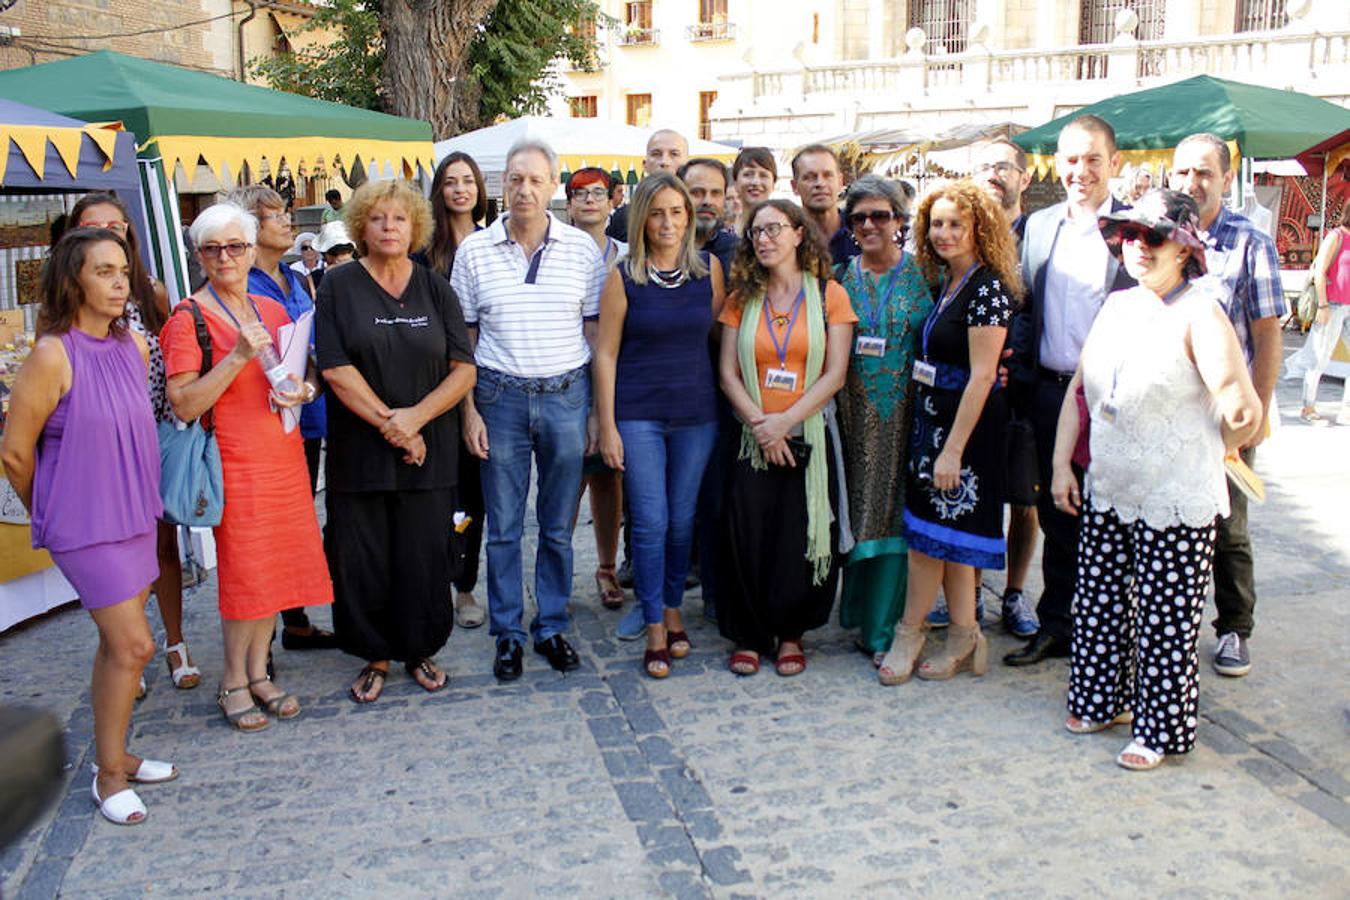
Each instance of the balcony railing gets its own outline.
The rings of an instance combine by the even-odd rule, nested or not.
[[[1122,44],[1096,44],[1046,50],[974,50],[959,54],[909,56],[895,59],[816,66],[724,76],[724,82],[748,84],[753,99],[786,95],[885,94],[917,88],[926,93],[936,91],[1026,91],[1029,85],[1110,79],[1133,82],[1154,79],[1175,79],[1204,74],[1250,80],[1275,69],[1283,76],[1331,77],[1329,70],[1350,67],[1350,32],[1314,34],[1267,32],[1196,38],[1184,41],[1144,41]]]
[[[732,41],[736,39],[736,24],[727,22],[700,22],[695,24],[687,26],[685,30],[686,39],[691,42]]]
[[[630,26],[623,29],[619,34],[618,43],[623,46],[654,46],[660,44],[660,29],[644,28]]]

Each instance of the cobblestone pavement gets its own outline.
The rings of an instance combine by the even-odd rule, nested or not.
[[[304,715],[252,736],[230,731],[213,704],[221,657],[212,581],[187,599],[188,635],[205,684],[191,693],[174,691],[160,658],[149,671],[151,695],[134,711],[132,749],[180,765],[180,780],[143,790],[151,818],[136,828],[117,828],[98,818],[87,796],[92,747],[87,682],[95,631],[88,615],[70,608],[0,637],[0,703],[43,706],[66,720],[71,783],[61,803],[21,841],[0,853],[0,883],[9,897],[139,897],[145,895],[571,897],[1101,896],[1344,897],[1350,851],[1350,641],[1350,532],[1350,427],[1314,429],[1297,421],[1297,386],[1281,384],[1283,427],[1258,457],[1271,497],[1253,516],[1260,598],[1250,677],[1228,681],[1202,669],[1200,744],[1195,752],[1152,773],[1127,773],[1112,762],[1125,733],[1072,737],[1061,728],[1066,672],[1062,660],[1020,672],[995,664],[986,678],[885,688],[837,625],[808,636],[809,669],[799,678],[735,678],[724,670],[724,643],[701,617],[697,589],[686,606],[695,653],[661,683],[639,677],[641,643],[621,644],[611,636],[621,614],[601,610],[592,593],[594,550],[588,528],[578,528],[573,635],[585,660],[581,671],[560,677],[532,654],[521,682],[498,687],[490,675],[491,641],[485,630],[455,632],[439,660],[452,674],[449,690],[427,696],[398,669],[378,703],[358,708],[345,693],[361,662],[336,653],[277,653],[278,681],[305,700]],[[992,656],[1015,645],[990,623]],[[1326,382],[1323,399],[1339,398],[1340,383]]]

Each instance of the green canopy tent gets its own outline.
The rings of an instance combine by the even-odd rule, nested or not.
[[[190,180],[201,160],[225,180],[233,180],[246,162],[257,172],[266,160],[274,172],[282,160],[298,175],[321,160],[328,165],[374,164],[412,177],[420,166],[429,173],[433,157],[429,123],[377,113],[244,84],[220,77],[105,51],[0,73],[0,96],[32,103],[57,113],[89,121],[120,121],[138,137],[145,191],[155,224],[150,237],[160,264],[160,274],[175,300],[186,291],[176,197],[169,181],[179,163]]]
[[[1228,141],[1236,159],[1291,159],[1334,134],[1350,128],[1350,110],[1309,95],[1207,76],[1198,76],[1171,84],[1105,99],[1012,138],[1031,156],[1031,168],[1041,177],[1051,172],[1059,131],[1074,118],[1086,114],[1098,115],[1113,126],[1124,161],[1134,165],[1169,166],[1174,148],[1185,137],[1196,132],[1211,132]]]

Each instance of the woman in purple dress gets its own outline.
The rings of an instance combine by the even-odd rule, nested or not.
[[[78,227],[60,238],[44,271],[42,285],[44,332],[16,380],[0,453],[6,475],[31,514],[33,546],[47,549],[97,624],[99,636],[91,685],[97,762],[90,794],[106,818],[118,824],[137,824],[146,817],[146,808],[127,782],[150,783],[172,780],[179,773],[171,764],[138,758],[126,751],[126,738],[138,678],[156,650],[144,610],[149,587],[158,575],[156,523],[163,510],[159,494],[159,445],[147,386],[149,350],[144,339],[126,329],[123,319],[131,286],[128,247],[112,230]]]

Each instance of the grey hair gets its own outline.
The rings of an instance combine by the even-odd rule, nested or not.
[[[1221,174],[1225,174],[1230,171],[1232,163],[1231,152],[1226,142],[1216,134],[1208,132],[1203,132],[1187,135],[1177,146],[1177,150],[1189,144],[1200,143],[1209,145],[1216,151],[1220,165]]]
[[[876,198],[886,200],[891,207],[892,213],[898,216],[908,216],[910,203],[907,196],[895,182],[874,174],[869,174],[860,177],[851,183],[845,192],[844,211],[843,216],[846,222],[857,204],[862,200]]]
[[[560,162],[558,156],[551,146],[541,139],[527,136],[519,139],[510,146],[505,159],[505,168],[509,170],[512,161],[518,154],[531,151],[539,153],[544,156],[549,165],[552,176],[555,182],[560,180]]]
[[[286,209],[285,199],[273,189],[263,184],[250,184],[232,189],[224,199],[228,202],[236,204],[248,212],[257,215],[261,209]]]
[[[194,220],[189,229],[189,237],[194,247],[198,247],[230,225],[238,225],[244,233],[245,240],[249,243],[256,243],[258,228],[258,220],[253,215],[237,204],[228,201],[215,204],[202,211]]]

